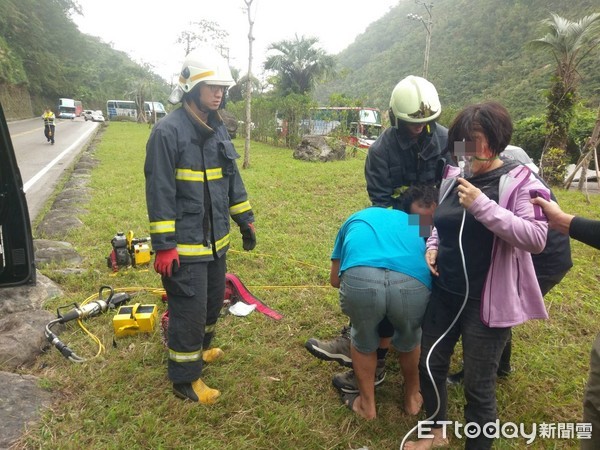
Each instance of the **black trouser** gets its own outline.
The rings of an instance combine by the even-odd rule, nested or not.
[[[226,257],[225,255],[210,262],[187,264],[183,263],[177,271],[173,273],[172,277],[163,277],[162,282],[167,293],[169,314],[168,337],[169,358],[168,363],[168,373],[170,380],[174,383],[190,383],[201,377],[203,363],[202,358],[202,349],[209,349],[214,333],[214,329],[224,301],[226,268]]]
[[[585,390],[583,402],[583,422],[592,424],[591,439],[581,439],[581,450],[597,450],[600,446],[600,334],[598,334],[593,344],[590,359],[590,370],[588,379]]]
[[[48,125],[48,124],[44,126],[44,133],[45,137],[53,143],[54,143],[55,135],[55,125]]]
[[[480,315],[481,301],[469,299],[457,322],[440,341],[429,355],[434,344],[448,328],[460,310],[465,297],[444,291],[434,284],[430,301],[423,319],[423,330],[419,368],[420,381],[427,417],[431,417],[438,407],[436,394],[427,369],[427,360],[429,356],[429,369],[433,377],[440,399],[439,412],[430,420],[437,421],[447,420],[447,386],[446,381],[451,357],[458,340],[462,335],[464,368],[464,390],[466,401],[464,412],[465,423],[474,422],[482,426],[496,420],[496,375],[500,356],[510,332],[510,328],[489,328],[481,322]],[[493,440],[482,435],[466,440],[465,449],[490,449]]]

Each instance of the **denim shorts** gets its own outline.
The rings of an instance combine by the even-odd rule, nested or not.
[[[430,290],[422,283],[413,277],[397,272],[385,269],[360,266],[348,269],[342,273],[339,293],[340,305],[343,312],[350,317],[352,325],[351,335],[352,343],[356,349],[362,353],[371,353],[378,349],[380,337],[378,331],[378,325],[386,316],[393,326],[395,331],[392,340],[393,347],[399,352],[409,352],[420,344],[422,320],[430,297]]]

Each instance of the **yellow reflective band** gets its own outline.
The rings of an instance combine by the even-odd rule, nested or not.
[[[215,72],[213,71],[206,71],[201,73],[200,73],[190,77],[190,81],[192,82],[206,77],[215,75]]]
[[[248,200],[244,202],[230,206],[229,210],[230,214],[230,215],[234,215],[242,213],[251,210],[251,206]]]
[[[207,256],[212,254],[212,247],[208,246],[199,245],[191,244],[178,244],[177,249],[180,256]],[[215,247],[217,251],[218,251],[230,244],[230,235],[228,234],[216,242]]]
[[[206,170],[207,180],[211,181],[213,180],[220,179],[223,177],[222,172],[222,168],[217,168],[213,169],[208,169]]]
[[[204,182],[204,171],[197,171],[190,169],[177,168],[175,174],[176,180],[183,181]],[[206,178],[210,181],[222,178],[222,168],[217,168],[213,169],[206,169]]]
[[[201,350],[193,352],[177,352],[169,348],[169,359],[173,361],[181,363],[188,362],[192,362],[200,360],[202,355],[202,351]]]
[[[175,221],[173,220],[174,221],[169,221],[151,222],[150,225],[150,232],[151,234],[156,233],[168,233],[175,232]]]
[[[185,181],[189,181],[204,182],[204,171],[195,171],[191,169],[185,169],[177,168],[175,174],[176,180]]]

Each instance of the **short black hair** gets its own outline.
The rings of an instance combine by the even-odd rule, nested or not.
[[[510,142],[512,136],[513,128],[512,120],[508,111],[503,105],[495,101],[489,101],[471,105],[466,107],[457,114],[448,131],[448,145],[451,146],[456,142],[464,141],[472,141],[472,136],[473,132],[481,132],[487,137],[488,144],[494,155],[499,155],[506,147]]]
[[[403,194],[402,201],[402,210],[408,214],[411,214],[411,205],[415,202],[421,202],[425,207],[429,207],[432,205],[437,204],[439,192],[435,186],[429,185],[418,184],[410,186],[408,190]]]

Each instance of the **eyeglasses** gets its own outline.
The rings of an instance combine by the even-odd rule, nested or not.
[[[225,92],[226,87],[225,86],[217,85],[212,85],[208,84],[206,85],[212,93],[216,93],[220,91],[223,92]]]

